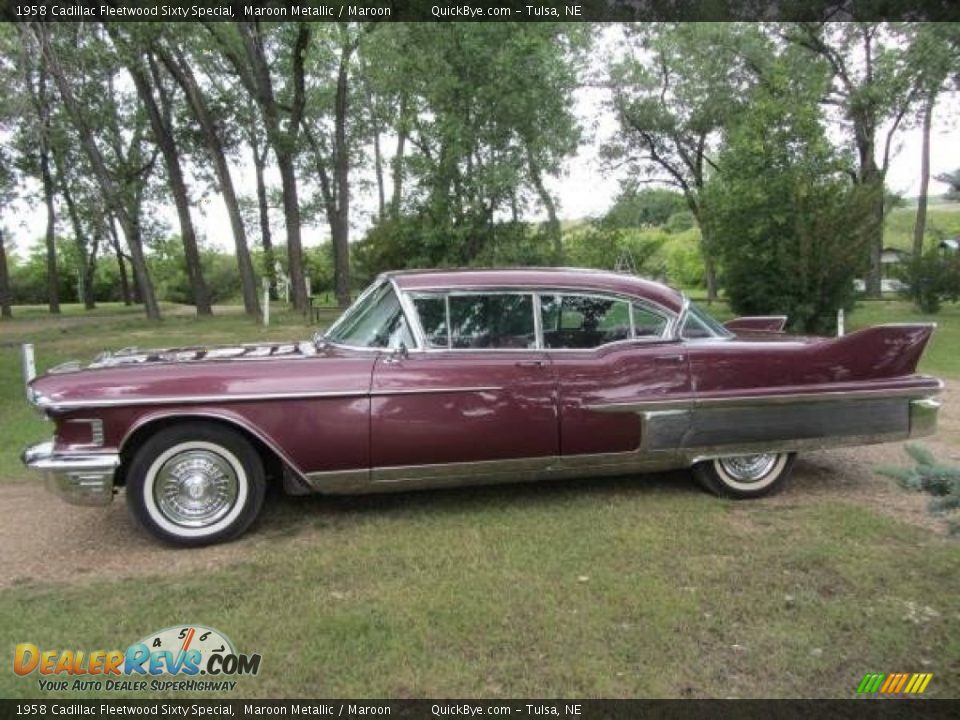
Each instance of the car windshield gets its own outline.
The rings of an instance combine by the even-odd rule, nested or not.
[[[397,348],[403,345],[407,347],[414,345],[414,341],[398,298],[391,284],[383,282],[364,293],[323,336],[323,340],[337,344],[357,347],[374,348]]]
[[[684,339],[716,338],[729,338],[734,336],[725,327],[710,315],[702,308],[691,302],[689,306],[687,315],[682,328],[681,334]]]

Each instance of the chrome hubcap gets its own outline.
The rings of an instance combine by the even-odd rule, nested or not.
[[[154,489],[154,498],[161,513],[172,522],[186,527],[203,527],[214,523],[226,515],[236,502],[238,491],[238,479],[233,467],[225,458],[208,450],[189,450],[175,455],[166,461],[157,473]]]
[[[720,458],[716,461],[729,476],[739,482],[757,482],[770,473],[778,459],[778,454],[756,454],[724,458]]]

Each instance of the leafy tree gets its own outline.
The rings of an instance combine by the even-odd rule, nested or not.
[[[899,278],[905,283],[901,294],[911,299],[922,312],[932,314],[939,312],[943,300],[960,301],[960,254],[954,252],[942,253],[938,248],[931,248],[919,256],[914,256],[909,263],[904,263],[900,268]]]
[[[309,23],[299,22],[267,26],[256,20],[232,23],[206,22],[205,26],[252,102],[257,107],[267,140],[273,150],[281,178],[287,239],[288,267],[293,293],[294,306],[299,310],[306,310],[307,302],[302,248],[301,215],[295,166],[300,149],[299,143],[306,100],[305,67],[313,30]]]
[[[663,268],[655,264],[654,260],[667,239],[666,233],[661,230],[641,230],[637,228],[616,228],[607,226],[602,221],[598,223],[588,223],[571,230],[565,236],[565,252],[573,265],[603,269],[614,269],[619,259],[629,253],[634,270],[639,274],[652,275],[662,275]]]
[[[751,113],[744,113],[730,132],[717,161],[720,171],[705,190],[705,206],[710,208],[707,221],[724,263],[727,293],[733,310],[743,314],[781,313],[788,316],[791,329],[819,333],[831,328],[837,308],[852,306],[854,277],[863,268],[865,239],[860,230],[866,208],[862,197],[845,173],[847,169],[828,142],[816,104],[790,101],[801,98],[786,67],[779,76],[769,75],[766,88],[751,95]]]
[[[666,226],[671,217],[687,208],[686,202],[682,194],[676,191],[662,188],[640,187],[635,183],[627,183],[603,218],[602,223],[605,227],[616,228],[637,228]]]
[[[955,202],[960,202],[960,167],[954,171],[940,174],[935,177],[940,182],[948,185],[948,190],[944,197]]]
[[[396,82],[406,81],[408,88],[399,95],[398,150],[394,160],[394,217],[402,205],[408,215],[416,216],[421,227],[422,248],[418,255],[436,264],[464,265],[480,261],[486,246],[496,247],[515,234],[514,226],[535,201],[549,216],[541,238],[552,246],[555,260],[562,254],[556,205],[543,180],[576,148],[579,132],[572,111],[577,56],[587,39],[581,29],[548,23],[510,25],[479,23],[442,25],[415,24],[405,27],[401,37],[392,36],[400,47],[415,48],[415,52],[395,53]],[[396,193],[402,182],[403,198]]]
[[[881,291],[884,205],[884,184],[890,161],[894,138],[905,122],[922,89],[921,64],[909,62],[914,36],[911,27],[905,24],[854,22],[805,23],[784,24],[777,31],[780,37],[792,45],[805,51],[825,68],[833,81],[820,99],[824,107],[836,109],[847,130],[849,140],[857,159],[857,170],[851,175],[872,208],[862,227],[869,262],[866,285],[868,295],[879,296]]]
[[[53,105],[52,92],[46,58],[41,54],[34,54],[29,34],[26,30],[21,30],[17,56],[20,73],[20,87],[29,110],[19,127],[19,157],[22,170],[40,179],[47,221],[45,236],[47,272],[47,304],[51,313],[60,313],[58,290],[55,239],[57,218],[55,204],[56,186],[54,176],[51,144]]]
[[[113,85],[117,69],[111,62],[111,55],[97,29],[81,24],[70,26],[71,34],[61,32],[55,35],[50,25],[34,23],[24,27],[47,62],[49,71],[59,94],[61,104],[75,131],[78,141],[88,160],[110,213],[119,221],[126,239],[138,291],[148,318],[158,319],[160,314],[142,245],[143,219],[141,215],[146,184],[154,163],[143,148],[144,118]],[[84,73],[69,72],[67,68],[84,67]]]
[[[629,53],[611,67],[609,79],[613,92],[613,108],[620,123],[620,134],[603,149],[610,162],[624,164],[633,171],[636,182],[653,182],[675,188],[680,192],[701,229],[701,246],[709,300],[717,297],[717,272],[710,226],[706,223],[703,192],[711,172],[716,169],[715,154],[718,150],[722,132],[739,112],[745,95],[756,81],[750,58],[771,53],[766,41],[750,26],[720,23],[646,23],[628,27]]]
[[[949,80],[951,73],[957,73],[956,69],[960,64],[960,23],[921,23],[915,30],[909,61],[914,66],[919,77],[919,98],[921,103],[922,131],[921,172],[916,221],[914,231],[913,258],[922,257],[926,222],[930,173],[930,140],[934,110],[940,95],[950,88]]]
[[[177,141],[174,114],[170,92],[161,76],[155,56],[149,53],[144,54],[136,38],[126,37],[116,25],[107,25],[108,29],[120,56],[116,62],[124,64],[133,81],[152,130],[153,139],[163,156],[168,182],[177,212],[184,255],[186,273],[191,287],[191,295],[198,315],[212,315],[212,308],[208,290],[203,274],[198,243],[192,217],[191,203],[183,166],[182,153]]]

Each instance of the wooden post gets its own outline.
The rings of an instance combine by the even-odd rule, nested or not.
[[[269,278],[262,278],[263,300],[262,304],[263,322],[264,327],[269,326],[270,316],[270,282]]]
[[[845,329],[844,324],[845,318],[844,309],[840,308],[837,312],[837,337],[843,337],[845,333]]]

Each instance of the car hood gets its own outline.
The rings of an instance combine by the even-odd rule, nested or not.
[[[57,411],[90,407],[147,404],[214,404],[221,401],[256,401],[271,397],[291,397],[362,394],[368,391],[375,354],[315,345],[312,341],[225,346],[189,347],[143,350],[132,348],[101,355],[85,366],[77,361],[60,365],[30,383],[32,400],[41,408]]]

